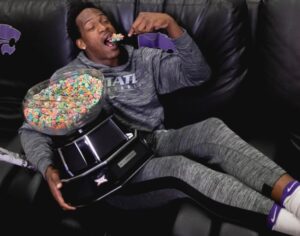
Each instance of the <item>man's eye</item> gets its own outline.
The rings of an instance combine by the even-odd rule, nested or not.
[[[95,26],[93,25],[89,25],[91,26],[87,26],[86,29],[87,31],[91,31],[95,29]]]

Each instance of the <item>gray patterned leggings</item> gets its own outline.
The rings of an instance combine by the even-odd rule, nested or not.
[[[169,177],[179,179],[195,189],[204,195],[218,202],[268,215],[274,201],[261,194],[263,185],[272,187],[279,177],[286,173],[284,170],[267,157],[244,141],[232,131],[220,120],[216,118],[211,118],[201,122],[178,129],[174,130],[160,130],[155,132],[154,139],[154,149],[158,157],[150,160],[140,172],[133,178],[132,183],[136,183],[165,177]],[[186,193],[173,188],[162,189],[130,196],[126,195],[114,195],[107,199],[111,203],[120,207],[129,208],[150,207],[160,205],[174,199],[187,196]],[[214,165],[223,171],[217,171],[208,167]]]

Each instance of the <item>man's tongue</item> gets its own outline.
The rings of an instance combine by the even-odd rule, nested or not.
[[[115,43],[112,42],[112,38],[110,37],[108,38],[104,41],[104,44],[109,47],[115,47],[116,46]]]

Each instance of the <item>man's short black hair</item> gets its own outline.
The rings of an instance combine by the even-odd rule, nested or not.
[[[67,25],[67,29],[69,37],[71,38],[74,43],[81,37],[78,27],[76,24],[76,19],[77,17],[84,9],[89,8],[94,8],[99,10],[105,14],[105,12],[99,7],[90,2],[86,2],[78,1],[74,2],[74,1],[70,3],[69,11],[68,12]]]

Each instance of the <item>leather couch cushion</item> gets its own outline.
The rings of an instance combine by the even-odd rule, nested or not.
[[[200,235],[205,236],[225,236],[240,235],[247,236],[270,235],[282,235],[275,232],[270,231],[262,224],[263,222],[261,215],[257,215],[252,213],[250,214],[242,210],[235,208],[231,208],[234,212],[234,217],[224,217],[230,209],[225,206],[219,206],[218,211],[205,210],[202,206],[198,205],[191,201],[186,201],[179,205],[172,229],[172,236],[196,236]],[[224,214],[216,214],[216,212],[222,212],[223,210]],[[259,220],[255,218],[258,216]],[[236,220],[240,222],[238,224]],[[232,220],[235,218],[235,221]]]
[[[0,131],[15,132],[22,122],[21,102],[28,88],[36,83],[46,79],[58,68],[64,65],[71,59],[72,53],[72,48],[65,29],[66,9],[67,1],[55,0],[47,0],[35,1],[25,0],[21,1],[15,0],[0,0],[0,38],[5,43],[1,43],[0,60]],[[18,38],[12,37],[18,33]],[[9,27],[13,28],[7,29]]]
[[[285,129],[289,132],[289,137],[294,148],[300,152],[300,126],[299,122],[300,116],[300,70],[299,66],[300,56],[300,36],[299,25],[300,17],[299,13],[300,9],[300,2],[296,0],[290,0],[278,1],[267,0],[261,2],[259,10],[258,25],[258,29],[257,33],[260,63],[261,78],[266,81],[265,97],[270,97],[272,107],[274,113],[273,118]]]
[[[300,56],[300,34],[298,22],[300,21],[300,2],[296,0],[275,1],[271,0],[261,1],[259,14],[258,31],[259,46],[261,55],[262,67],[262,71],[264,78],[268,81],[268,85],[274,94],[288,105],[300,109],[300,70],[299,66]]]

